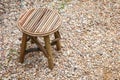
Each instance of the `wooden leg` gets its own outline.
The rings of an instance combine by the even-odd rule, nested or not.
[[[45,45],[48,55],[48,64],[50,69],[52,70],[54,65],[53,63],[53,59],[51,47],[49,35],[44,37]]]
[[[57,40],[56,46],[58,51],[59,49],[60,51],[61,47],[60,40]],[[60,38],[60,35],[58,31],[54,33],[55,39],[58,38]]]
[[[31,44],[34,44],[35,42],[32,38],[31,40]],[[37,40],[37,37],[35,37],[33,38]]]
[[[39,40],[35,37],[30,37],[32,40],[33,41],[35,42],[37,46],[41,49],[45,56],[46,57],[48,57],[47,52],[40,42],[41,41],[37,41]]]
[[[20,62],[23,63],[24,61],[25,52],[27,39],[27,35],[23,33],[21,46],[20,55]]]

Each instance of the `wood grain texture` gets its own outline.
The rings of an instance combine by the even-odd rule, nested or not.
[[[25,52],[26,48],[27,36],[27,35],[23,33],[22,40],[21,48],[20,53],[21,51],[20,56],[20,62],[23,63],[24,61]]]
[[[60,40],[61,39],[57,40],[56,46],[58,51],[59,49],[60,51],[61,47]],[[54,33],[55,39],[60,38],[60,35],[58,31]]]
[[[40,8],[36,9],[31,9],[27,11],[23,14],[22,15],[18,20],[18,24],[19,30],[20,28],[22,32],[23,30],[23,32],[32,36],[45,36],[49,34],[51,34],[57,31],[59,28],[61,24],[61,18],[59,14],[54,10],[49,9],[45,8]]]
[[[45,43],[45,47],[47,51],[48,55],[48,64],[50,69],[52,70],[54,65],[53,62],[52,50],[51,47],[50,40],[49,36],[45,36],[44,39]]]

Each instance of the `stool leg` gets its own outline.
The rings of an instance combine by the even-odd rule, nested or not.
[[[27,39],[27,35],[23,33],[21,46],[20,55],[20,62],[23,63],[24,61],[25,52]]]
[[[61,47],[60,40],[57,40],[56,46],[58,51],[59,49],[60,51]],[[54,33],[55,39],[58,38],[60,38],[60,35],[58,31]]]
[[[31,44],[35,43],[33,39],[31,39]],[[37,37],[35,37],[33,38],[37,40]]]
[[[32,41],[34,41],[36,44],[41,50],[42,52],[43,50],[43,52],[46,58],[47,57],[48,57],[46,49],[45,49],[37,38],[38,37],[31,37]]]
[[[52,70],[54,65],[53,64],[53,59],[51,46],[50,41],[49,35],[44,37],[45,45],[48,55],[48,64],[50,69]]]

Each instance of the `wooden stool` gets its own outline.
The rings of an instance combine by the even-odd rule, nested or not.
[[[60,35],[58,30],[61,25],[61,20],[60,16],[55,10],[51,10],[46,8],[40,8],[36,9],[30,9],[26,11],[26,12],[22,14],[18,20],[18,26],[19,30],[23,33],[20,54],[20,62],[23,63],[24,61],[25,54],[33,50],[26,50],[26,42],[30,40],[32,40],[32,42],[37,43],[35,44],[39,47],[35,50],[41,50],[47,58],[48,60],[48,64],[50,69],[53,69],[54,64],[53,63],[53,58],[52,54],[51,45],[54,45],[55,44],[57,48],[57,50],[60,50],[61,49],[60,42]],[[44,37],[45,47],[44,47],[38,39],[38,37],[41,37],[39,36]],[[54,34],[55,38],[52,42],[51,44],[50,41],[49,35],[52,35],[50,34]],[[34,49],[33,51],[35,51]]]

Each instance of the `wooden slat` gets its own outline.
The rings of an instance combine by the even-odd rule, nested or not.
[[[36,11],[36,9],[35,9],[26,20],[24,24],[23,25],[24,29],[26,27],[27,23],[31,20],[33,16]]]
[[[53,26],[51,30],[53,30],[59,27],[60,25],[60,19],[57,19],[56,24],[55,22],[54,27]]]
[[[28,10],[22,17],[21,15],[20,22],[22,26],[26,20],[34,10],[33,8],[32,10]]]
[[[28,23],[27,21],[26,24],[24,28],[24,29],[28,30],[30,25],[31,24],[32,24],[31,21],[35,18],[33,17],[37,14],[37,10],[35,10],[31,17],[31,19],[28,19]],[[30,24],[28,24],[29,22]]]
[[[28,26],[29,29],[28,30],[32,31],[34,27],[35,29],[36,25],[34,24],[37,24],[44,13],[45,11],[45,9],[38,9],[38,12],[35,12],[38,14],[35,14],[35,16],[33,20],[32,21],[30,26]],[[28,24],[30,24],[29,22]],[[33,27],[33,25],[34,25],[34,26]]]
[[[53,14],[51,15],[49,20],[47,20],[49,21],[45,23],[47,24],[43,27],[46,27],[40,32],[45,32],[45,30],[50,28],[52,26],[50,26],[54,20],[55,13],[51,13]]]
[[[36,32],[34,31],[38,28],[38,24],[41,20],[41,19],[44,15],[46,11],[45,9],[42,11],[41,12],[43,13],[39,14],[39,18],[33,26],[34,28],[30,31],[34,32]]]
[[[38,26],[36,30],[34,31],[36,32],[40,32],[40,29],[41,31],[44,27],[44,25],[49,16],[51,12],[52,11],[47,10],[43,17],[42,16],[41,22],[39,22],[37,26]]]
[[[44,32],[50,31],[54,26],[54,25],[57,21],[58,20],[58,16],[56,15],[55,15],[51,22],[52,23],[47,24],[49,25],[47,29],[46,27],[46,30]]]
[[[34,19],[35,21],[37,17],[36,16],[39,11],[40,10],[36,10],[33,16],[32,15],[32,20],[31,18],[25,27],[26,31],[27,29],[28,31],[33,23],[33,20],[35,23]]]
[[[39,15],[41,11],[43,14],[43,11],[39,9],[36,13],[38,14],[35,14],[35,16],[33,20],[32,18],[31,25],[29,24],[31,23],[27,23],[31,26],[28,26],[28,30],[31,31],[32,31],[33,28],[34,30],[35,26],[33,26],[34,24],[38,22],[40,14],[39,16],[38,13]]]

